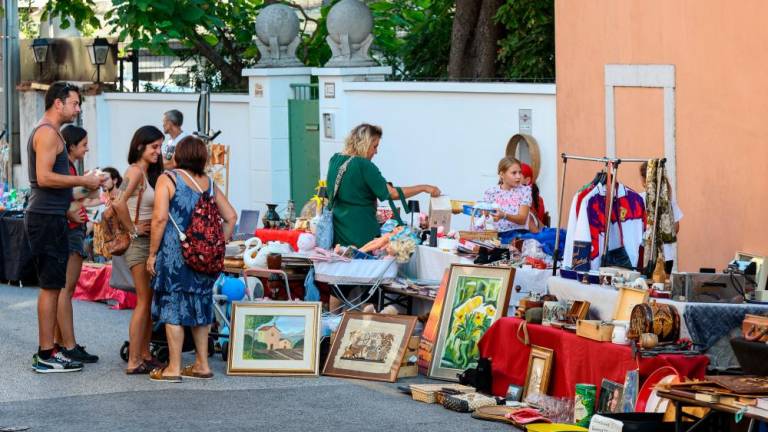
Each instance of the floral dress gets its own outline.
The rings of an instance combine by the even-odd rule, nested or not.
[[[197,272],[188,267],[183,257],[179,233],[170,219],[166,225],[156,260],[156,275],[152,281],[154,292],[152,308],[152,317],[154,321],[165,324],[188,326],[203,326],[211,324],[213,320],[212,295],[213,286],[219,275],[210,275]],[[174,171],[176,190],[169,204],[169,219],[171,216],[183,233],[190,223],[192,214],[201,194],[187,185],[178,171]],[[212,181],[210,194],[214,193]]]

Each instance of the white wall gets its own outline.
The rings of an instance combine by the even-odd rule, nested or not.
[[[177,109],[184,114],[183,130],[190,132],[197,130],[197,94],[139,93],[106,93],[94,98],[95,119],[84,107],[83,122],[91,137],[90,143],[92,160],[86,160],[86,168],[94,166],[113,166],[122,172],[128,167],[127,156],[131,139],[135,130],[144,125],[153,125],[162,130],[162,114],[168,110]],[[247,95],[215,94],[211,98],[211,109],[210,124],[212,129],[223,131],[215,141],[230,146],[231,155],[230,164],[229,199],[238,211],[244,208],[249,208],[249,182],[243,181],[243,174],[249,170],[249,133],[248,100]]]
[[[540,145],[542,163],[538,182],[546,207],[552,216],[556,216],[557,164],[555,86],[547,84],[383,82],[344,82],[336,86],[336,98],[345,98],[344,108],[346,112],[335,125],[337,138],[341,138],[358,123],[367,122],[382,126],[384,133],[378,153],[374,160],[386,178],[396,185],[433,184],[453,199],[468,200],[481,200],[484,190],[496,184],[498,177],[496,171],[499,159],[505,155],[506,144],[510,137],[519,132],[518,109],[532,109],[532,134]],[[338,148],[321,148],[322,169],[327,170],[327,161]],[[468,217],[454,217],[454,225],[460,227],[468,225]],[[421,195],[420,199],[423,213],[428,209],[427,196]]]

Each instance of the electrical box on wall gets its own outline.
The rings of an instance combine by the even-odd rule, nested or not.
[[[334,115],[331,113],[323,113],[323,121],[324,137],[332,140],[335,136],[334,125]]]
[[[532,134],[532,109],[519,109],[519,133]]]

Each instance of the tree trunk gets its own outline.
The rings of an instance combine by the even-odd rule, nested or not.
[[[496,24],[493,18],[504,0],[456,0],[456,10],[453,24],[448,72],[449,78],[454,79],[494,78],[496,74],[497,41],[502,37],[503,27]]]
[[[228,62],[215,48],[210,46],[201,36],[196,34],[191,40],[198,53],[210,61],[221,73],[223,86],[227,88],[240,88],[247,87],[246,80],[241,74],[242,70],[242,66],[239,67]]]

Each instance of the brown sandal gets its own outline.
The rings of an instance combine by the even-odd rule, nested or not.
[[[165,368],[154,368],[149,374],[150,380],[159,382],[182,383],[182,376],[167,376],[163,375]]]
[[[194,365],[188,365],[183,368],[181,372],[181,376],[186,378],[199,379],[208,380],[213,378],[214,374],[210,372],[206,374],[203,374],[193,371]]]
[[[126,369],[125,372],[128,375],[145,375],[150,373],[152,369],[144,362],[143,361],[140,365],[132,369]]]

